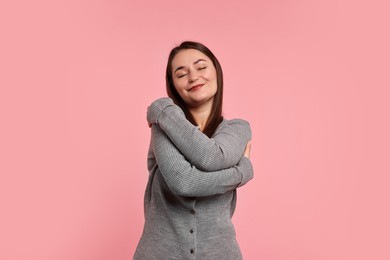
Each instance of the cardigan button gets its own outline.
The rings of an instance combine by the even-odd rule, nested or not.
[[[191,249],[190,252],[192,254],[194,254],[194,249]]]
[[[190,231],[190,233],[193,233],[194,232],[192,228]]]

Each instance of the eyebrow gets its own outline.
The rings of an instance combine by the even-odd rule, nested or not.
[[[194,62],[192,63],[195,65],[200,62],[202,61],[206,62],[207,61],[203,59],[199,59]],[[176,69],[174,72],[175,72],[186,67],[183,66],[180,66],[177,68]]]

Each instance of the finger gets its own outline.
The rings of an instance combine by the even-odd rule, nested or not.
[[[248,142],[246,148],[244,155],[249,158],[250,158],[251,148],[251,142]]]

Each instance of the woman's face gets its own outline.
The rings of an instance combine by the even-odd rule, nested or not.
[[[172,75],[175,88],[186,104],[191,107],[198,107],[210,101],[212,101],[217,91],[217,79],[216,70],[211,60],[206,55],[199,51],[194,49],[185,49],[176,54],[172,61]]]

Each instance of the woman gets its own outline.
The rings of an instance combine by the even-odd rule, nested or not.
[[[172,50],[168,59],[166,74],[167,91],[169,98],[161,98],[155,101],[148,107],[147,119],[152,132],[148,158],[149,178],[144,197],[145,217],[145,224],[142,236],[133,259],[151,260],[156,259],[209,259],[213,260],[224,259],[243,259],[235,237],[235,231],[231,221],[236,205],[236,188],[245,185],[253,176],[253,169],[249,159],[251,132],[249,124],[242,119],[227,120],[222,117],[222,105],[223,79],[221,66],[212,52],[205,46],[196,42],[184,42]]]

